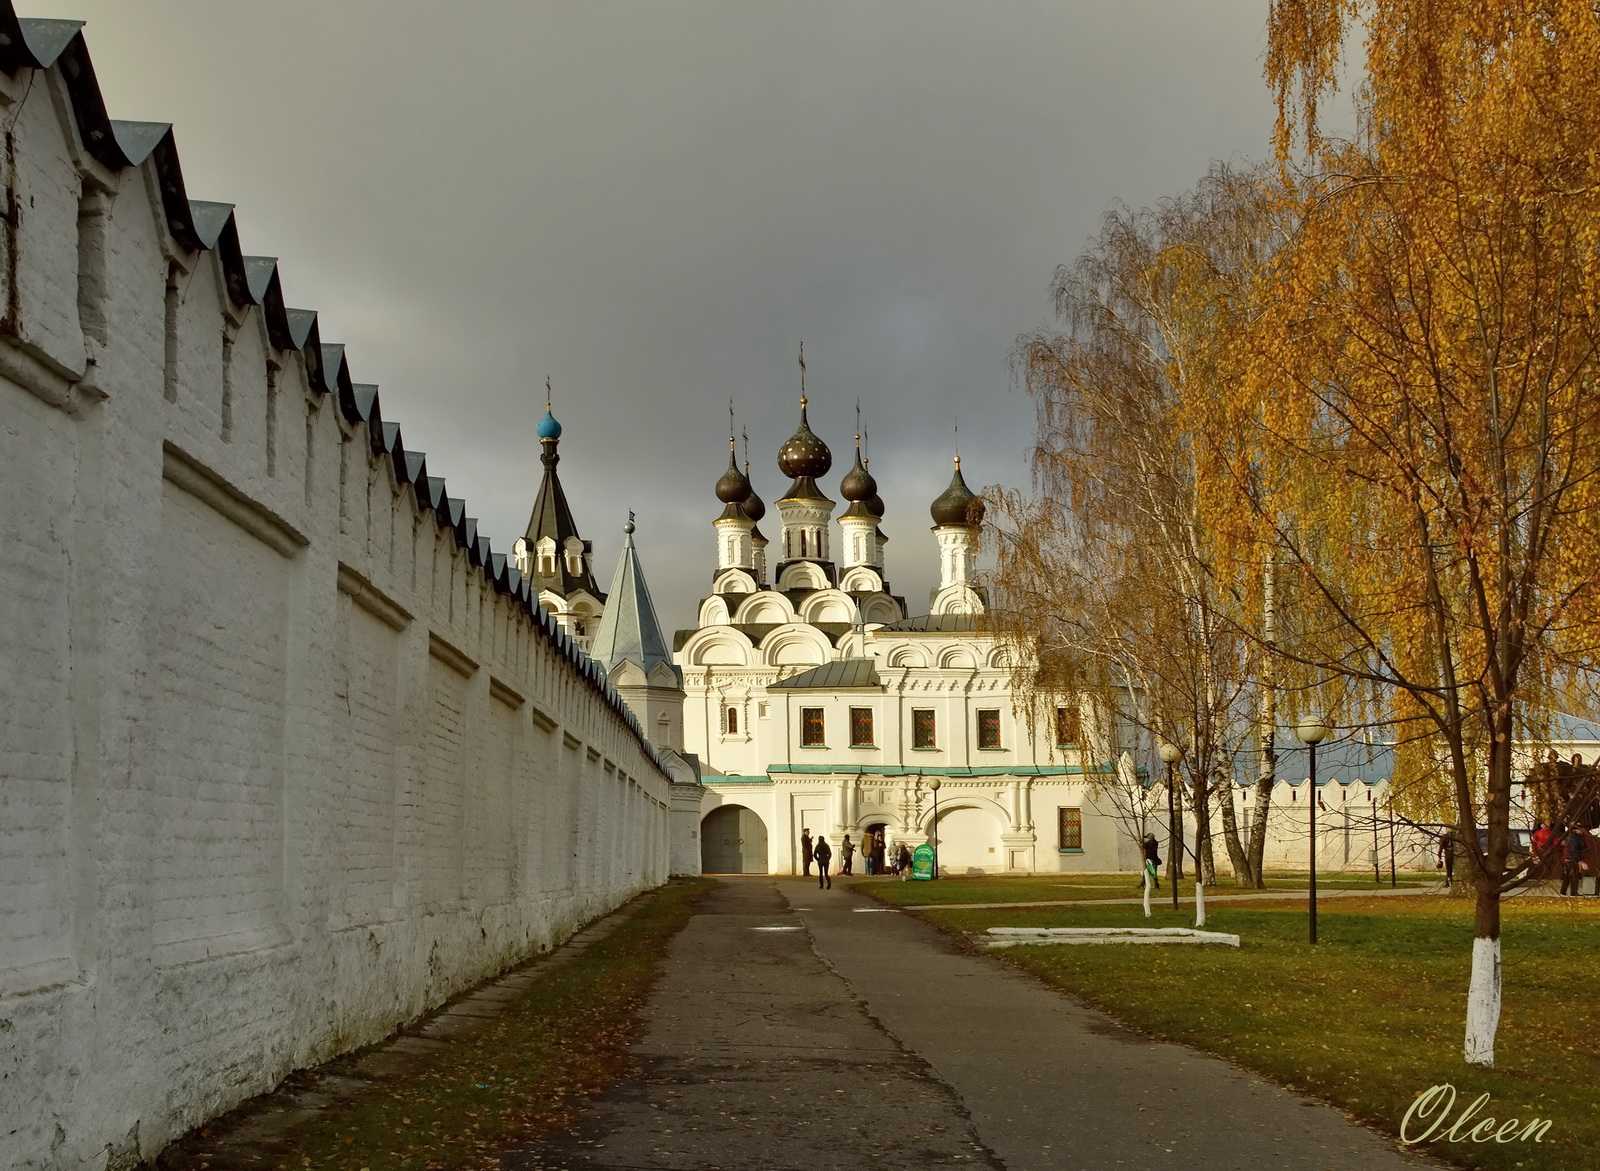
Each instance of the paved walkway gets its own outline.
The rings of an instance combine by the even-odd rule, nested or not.
[[[841,885],[827,892],[799,879],[739,879],[722,881],[673,944],[635,1051],[641,1071],[597,1100],[578,1133],[501,1156],[507,1171],[905,1171],[932,1166],[1051,1171],[1069,1167],[1233,1171],[1410,1171],[1435,1165],[1404,1153],[1331,1110],[1190,1049],[1146,1039],[986,956],[970,954],[914,917],[870,904]]]

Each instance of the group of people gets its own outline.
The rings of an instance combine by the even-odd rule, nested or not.
[[[1594,833],[1575,823],[1568,825],[1536,822],[1531,838],[1534,855],[1543,875],[1559,864],[1561,877],[1560,896],[1579,896],[1582,879],[1594,879],[1594,895],[1600,896],[1600,842],[1596,841]]]
[[[859,852],[864,860],[865,874],[870,875],[892,872],[904,877],[910,874],[912,863],[911,851],[903,842],[894,852],[890,870],[886,870],[887,843],[882,830],[868,833],[858,847],[846,833],[839,845],[839,875],[851,876],[854,857]],[[810,877],[815,863],[820,888],[831,889],[833,848],[822,833],[813,838],[808,828],[803,828],[800,841],[804,875]]]

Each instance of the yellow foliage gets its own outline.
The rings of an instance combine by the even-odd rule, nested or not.
[[[1461,826],[1490,825],[1489,884],[1500,884],[1512,742],[1565,677],[1590,670],[1600,621],[1595,587],[1600,565],[1596,472],[1600,467],[1600,395],[1595,384],[1600,315],[1600,25],[1590,4],[1464,0],[1279,0],[1272,6],[1267,72],[1279,100],[1279,192],[1298,225],[1277,254],[1263,311],[1231,337],[1216,400],[1185,403],[1184,425],[1206,439],[1197,475],[1201,513],[1236,560],[1247,561],[1254,536],[1240,514],[1272,523],[1289,558],[1296,599],[1286,653],[1349,684],[1370,718],[1392,721],[1401,739],[1401,778],[1416,809],[1450,807]],[[1353,21],[1366,31],[1357,140],[1328,139],[1317,125],[1318,106],[1331,92]]]

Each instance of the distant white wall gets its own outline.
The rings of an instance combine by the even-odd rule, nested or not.
[[[92,70],[22,69],[0,82],[11,147],[1,175],[14,216],[0,225],[0,869],[0,1167],[123,1168],[298,1068],[369,1041],[667,877],[670,780],[603,677],[530,607],[528,589],[433,478],[309,315],[284,308],[274,264],[240,256],[228,211],[190,207],[171,151],[117,161],[118,136],[95,118]]]

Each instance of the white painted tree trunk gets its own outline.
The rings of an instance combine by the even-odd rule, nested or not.
[[[1467,1064],[1488,1067],[1494,1064],[1494,1045],[1501,1005],[1501,942],[1499,938],[1474,938],[1467,1010],[1464,1055]]]
[[[1144,914],[1147,918],[1152,916],[1151,901],[1151,878],[1150,867],[1147,862],[1144,874],[1143,905]]]
[[[1205,926],[1206,916],[1203,882],[1197,881],[1195,889],[1196,893],[1196,919],[1195,926],[1199,928]]]

